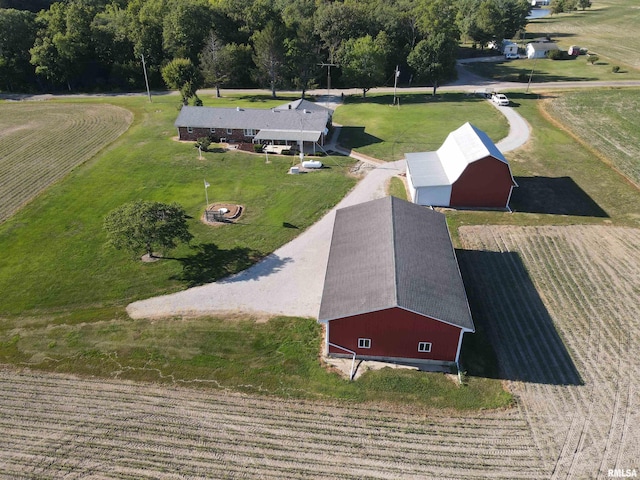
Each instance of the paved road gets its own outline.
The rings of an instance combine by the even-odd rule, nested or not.
[[[237,312],[247,312],[260,316],[283,315],[309,317],[317,317],[319,309],[335,214],[336,209],[382,197],[386,194],[385,187],[389,178],[405,171],[405,161],[401,160],[391,163],[375,163],[367,158],[352,152],[346,152],[359,159],[368,163],[370,171],[340,203],[319,221],[295,239],[282,247],[254,266],[227,279],[173,294],[135,302],[126,307],[131,318],[148,318],[178,315],[196,315]],[[507,118],[511,125],[509,135],[496,145],[504,152],[514,149],[526,142],[529,136],[529,125],[512,107],[497,107]],[[337,106],[337,97],[327,96],[319,100],[332,108]],[[328,149],[336,147],[331,144]]]

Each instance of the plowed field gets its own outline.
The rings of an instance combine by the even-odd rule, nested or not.
[[[346,479],[606,478],[608,468],[640,469],[640,402],[638,398],[640,312],[640,251],[639,230],[604,226],[543,227],[480,226],[461,228],[461,266],[478,326],[484,329],[497,350],[502,377],[517,396],[517,406],[506,411],[454,413],[439,411],[401,411],[396,407],[301,402],[232,394],[224,391],[158,387],[114,380],[86,379],[11,369],[0,370],[0,475],[4,478],[201,478]]]
[[[89,159],[127,130],[133,118],[132,113],[122,108],[110,105],[69,104],[33,102],[0,103],[0,222],[5,220],[48,187],[68,174],[71,170]]]

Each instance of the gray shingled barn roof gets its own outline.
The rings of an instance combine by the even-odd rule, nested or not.
[[[324,322],[336,319],[394,307],[398,307],[445,322],[469,331],[475,331],[469,308],[466,294],[444,216],[445,215],[391,196],[337,210],[318,321]]]

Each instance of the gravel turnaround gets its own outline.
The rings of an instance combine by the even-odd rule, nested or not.
[[[319,309],[335,214],[335,210],[385,196],[386,181],[405,170],[404,159],[391,163],[386,163],[371,169],[366,175],[337,206],[299,236],[276,251],[257,264],[242,272],[223,280],[172,294],[135,302],[126,307],[131,318],[149,318],[179,315],[201,315],[232,312],[241,312],[259,314],[316,317]]]

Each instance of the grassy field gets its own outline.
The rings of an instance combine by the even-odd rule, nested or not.
[[[40,103],[6,102],[0,104],[0,224],[25,204],[47,189],[50,185],[63,178],[72,170],[94,156],[105,146],[111,143],[128,128],[133,118],[132,112],[112,105],[44,104]]]
[[[94,161],[74,171],[62,182],[51,188],[19,213],[0,226],[0,247],[4,253],[0,261],[0,315],[28,316],[32,312],[71,312],[77,316],[82,309],[93,310],[111,306],[122,307],[132,300],[211,281],[243,268],[287,242],[316,220],[354,185],[355,179],[346,174],[351,161],[340,157],[329,157],[324,161],[330,168],[309,175],[293,176],[285,174],[293,158],[273,157],[267,165],[264,157],[236,152],[206,153],[201,161],[192,143],[181,143],[171,139],[175,134],[172,124],[177,114],[175,96],[155,97],[151,105],[142,98],[108,99],[134,112],[137,117],[132,128]],[[126,202],[138,199],[179,202],[192,218],[189,226],[195,238],[191,245],[181,247],[171,253],[172,258],[149,265],[133,260],[129,254],[106,246],[102,225],[104,216],[112,209]],[[210,202],[225,201],[245,205],[245,212],[239,224],[217,228],[207,227],[199,221],[205,207],[204,178],[211,184],[208,193]],[[87,103],[77,103],[78,107],[95,108]],[[45,108],[55,108],[56,103],[48,103]]]
[[[391,107],[393,97],[388,95],[370,95],[364,101],[359,97],[349,97],[346,103],[337,110],[334,116],[334,121],[343,126],[339,141],[341,145],[381,160],[392,161],[400,159],[408,152],[437,150],[450,132],[468,121],[485,131],[495,141],[508,136],[508,125],[504,117],[495,109],[479,98],[459,93],[445,93],[435,96],[420,94],[411,94],[399,95],[400,107]]]
[[[530,77],[533,83],[565,81],[609,81],[640,80],[640,70],[625,65],[621,62],[602,57],[592,65],[586,62],[586,56],[580,56],[567,60],[536,59],[502,60],[495,62],[480,62],[467,64],[466,68],[479,75],[499,81],[510,82],[520,82],[525,89]],[[612,69],[615,64],[620,67],[619,72],[613,74]]]
[[[584,55],[570,60],[528,59],[513,60],[487,63],[483,62],[468,64],[467,68],[480,75],[500,81],[511,81],[527,83],[532,72],[531,82],[573,81],[607,81],[636,80],[640,79],[640,37],[629,33],[637,31],[637,25],[640,20],[640,9],[635,0],[598,0],[590,9],[548,16],[533,20],[527,26],[525,39],[515,39],[523,50],[527,41],[544,36],[549,36],[562,50],[568,50],[570,46],[577,45],[599,56],[599,60],[593,65],[588,64]],[[621,67],[618,73],[611,72],[614,66]]]
[[[640,37],[636,34],[640,20],[640,9],[637,0],[599,0],[592,2],[592,7],[586,10],[549,16],[532,21],[527,27],[527,34],[529,38],[533,38],[549,34],[565,51],[572,45],[577,45],[597,54],[608,63],[626,65],[640,70]]]
[[[585,145],[595,150],[606,162],[610,162],[614,168],[640,188],[640,115],[640,91],[633,89],[622,89],[620,90],[602,90],[569,92],[543,102],[544,109],[555,118],[562,118],[564,124],[568,125],[571,132]],[[590,113],[597,111],[597,116]]]

